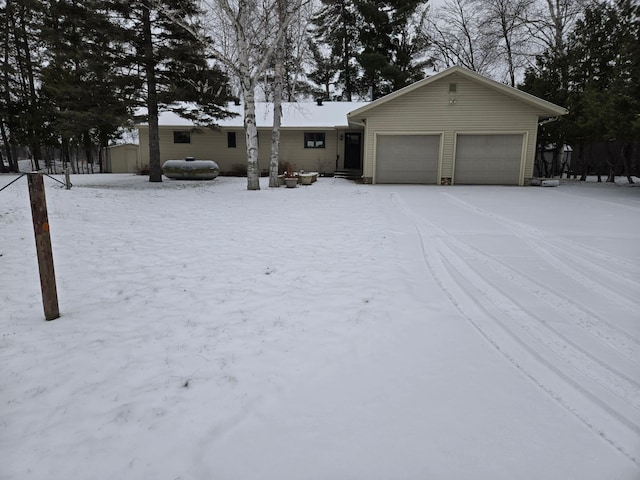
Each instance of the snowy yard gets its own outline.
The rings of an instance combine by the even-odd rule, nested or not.
[[[61,315],[59,320],[44,322],[26,178],[0,193],[0,479],[363,480],[499,480],[580,479],[637,480],[640,476],[640,189],[625,185],[568,183],[556,188],[504,187],[366,186],[324,177],[312,186],[247,192],[245,179],[221,177],[213,181],[148,183],[144,177],[121,175],[74,176],[71,191],[45,178]],[[14,178],[0,175],[0,188]]]

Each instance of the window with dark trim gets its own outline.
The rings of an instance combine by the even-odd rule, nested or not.
[[[187,144],[191,143],[190,131],[173,131],[173,143],[176,144]]]
[[[325,132],[304,132],[304,148],[325,148]]]
[[[227,144],[228,148],[235,148],[237,147],[236,138],[236,132],[227,132]]]

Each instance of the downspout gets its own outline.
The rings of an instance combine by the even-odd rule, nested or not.
[[[336,156],[335,162],[334,173],[338,170],[339,166],[340,148],[340,131],[338,126],[336,126],[336,152],[335,150]]]

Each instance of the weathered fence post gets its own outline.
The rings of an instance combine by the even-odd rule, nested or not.
[[[64,169],[65,179],[65,187],[67,190],[71,189],[70,172],[69,166]]]
[[[44,311],[46,320],[53,320],[60,316],[59,311],[53,259],[51,244],[44,186],[43,175],[39,173],[28,173],[28,182],[37,254]]]

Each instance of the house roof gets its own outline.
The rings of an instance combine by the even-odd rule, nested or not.
[[[325,128],[348,127],[347,113],[364,106],[369,102],[325,102],[320,106],[314,102],[282,102],[282,128]],[[258,128],[270,128],[273,123],[273,103],[267,102],[256,102],[256,121]],[[227,106],[228,111],[234,112],[238,116],[220,120],[216,123],[221,127],[226,128],[244,128],[243,105],[231,105]],[[181,117],[175,113],[166,111],[159,114],[159,126],[184,127],[190,127],[194,125],[192,121]]]
[[[423,87],[454,74],[458,74],[469,79],[506,95],[513,97],[542,111],[540,117],[548,117],[568,114],[568,110],[563,107],[554,104],[515,88],[503,84],[490,79],[463,67],[458,66],[454,66],[425,79],[421,80],[367,104],[352,111],[348,115],[350,120],[359,117],[363,117],[365,113],[374,108],[392,100],[398,97]]]

